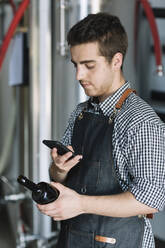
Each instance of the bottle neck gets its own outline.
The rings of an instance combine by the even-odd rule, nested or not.
[[[35,183],[31,181],[27,178],[24,176],[20,175],[17,179],[18,182],[29,189],[29,190],[34,191],[38,190],[38,187],[36,183],[35,185]]]

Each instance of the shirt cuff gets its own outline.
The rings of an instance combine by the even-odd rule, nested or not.
[[[129,185],[129,191],[133,194],[136,199],[137,200],[144,204],[145,204],[153,208],[155,208],[159,211],[162,211],[164,207],[165,203],[165,198],[164,189],[159,187],[155,185],[149,181],[145,179],[140,178],[136,178],[133,182],[133,183]]]

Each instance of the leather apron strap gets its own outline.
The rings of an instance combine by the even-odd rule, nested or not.
[[[132,92],[135,93],[136,93],[136,91],[130,88],[126,89],[122,95],[117,103],[116,102],[115,108],[117,109],[121,109],[122,106],[124,102],[127,98]]]

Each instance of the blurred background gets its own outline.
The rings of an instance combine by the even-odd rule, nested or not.
[[[164,30],[165,22],[165,0],[32,0],[0,0],[0,248],[19,248],[30,247],[34,248],[55,247],[61,223],[51,221],[49,217],[44,216],[39,213],[28,191],[19,186],[16,180],[19,174],[23,174],[35,182],[45,181],[49,182],[48,170],[50,163],[50,150],[42,144],[42,139],[60,139],[64,131],[70,113],[79,102],[86,100],[86,97],[76,81],[73,67],[70,62],[70,57],[66,41],[66,35],[70,27],[88,14],[103,11],[119,16],[128,34],[129,47],[124,66],[124,77],[131,82],[132,87],[136,89],[138,94],[152,106],[164,122],[165,120],[165,81],[163,69],[165,62],[165,34]],[[157,248],[165,247],[165,211],[156,214],[151,221],[155,237]]]

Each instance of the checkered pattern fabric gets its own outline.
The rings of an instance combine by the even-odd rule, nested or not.
[[[135,198],[139,201],[151,207],[156,208],[160,211],[163,210],[165,203],[165,131],[165,125],[149,105],[139,97],[133,93],[132,93],[124,103],[121,110],[117,114],[115,120],[112,143],[113,145],[113,155],[117,177],[124,192],[128,190],[135,196]],[[80,103],[72,113],[69,120],[66,130],[61,140],[66,145],[70,145],[75,119],[83,109],[89,106],[89,102],[93,106],[93,110],[88,110],[98,114],[100,109],[105,116],[112,116],[115,105],[124,91],[128,88],[130,88],[130,83],[126,82],[118,91],[101,103],[97,103],[92,97],[88,102]],[[148,219],[145,218],[145,229],[143,241],[143,248],[155,248],[151,225]]]

